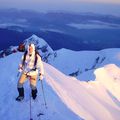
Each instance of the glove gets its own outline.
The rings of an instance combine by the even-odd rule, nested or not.
[[[42,80],[43,80],[44,77],[43,74],[40,73],[39,75],[39,79]]]
[[[18,70],[21,74],[22,70],[22,69],[18,69]]]
[[[23,71],[23,69],[22,65],[19,65],[18,71],[21,72]]]

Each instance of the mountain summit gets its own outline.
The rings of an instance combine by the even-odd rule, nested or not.
[[[34,34],[32,36],[24,40],[23,43],[24,44],[26,49],[27,49],[28,44],[33,43],[35,44],[36,48],[39,52],[43,60],[43,61],[48,62],[49,62],[49,59],[53,59],[55,54],[53,50],[48,44],[45,40],[39,37]],[[13,46],[10,46],[10,47],[4,50],[0,51],[0,57],[4,57],[9,55],[15,52],[17,52],[17,48],[19,47],[15,46],[17,47]]]
[[[48,44],[45,40],[39,37],[34,34],[32,36],[22,42],[26,45],[24,46],[28,46],[28,44],[33,43],[35,44],[36,48],[39,52],[42,57],[43,61],[48,62],[49,62],[49,59],[54,57],[54,51],[53,50]]]

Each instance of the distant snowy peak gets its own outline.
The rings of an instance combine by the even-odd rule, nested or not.
[[[34,44],[42,43],[41,44],[41,45],[45,45],[46,44],[45,40],[44,40],[36,35],[34,33],[33,35],[25,40],[25,42],[31,43],[29,42],[34,42]]]
[[[40,38],[37,36],[33,34],[32,36],[25,40],[24,41],[25,45],[27,45],[31,43],[34,43],[37,49],[40,50],[41,50],[41,52],[45,53],[46,52],[53,53],[53,50],[44,39]]]
[[[38,50],[41,56],[43,61],[48,63],[48,62],[54,58],[55,56],[55,52],[53,50],[44,39],[40,38],[37,36],[33,34],[32,36],[24,40],[23,43],[25,45],[25,49],[27,49],[27,46],[31,43],[35,44],[36,49]],[[7,56],[18,51],[18,46],[14,47],[16,46],[10,46],[9,48],[4,50],[0,51],[0,58]]]
[[[37,49],[45,62],[48,62],[51,55],[51,58],[54,54],[54,51],[53,50],[48,44],[45,40],[39,37],[34,34],[32,36],[24,40],[24,43],[27,48],[28,44],[32,43],[35,44],[36,49]]]

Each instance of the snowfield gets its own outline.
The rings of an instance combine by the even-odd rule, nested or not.
[[[43,82],[45,95],[47,103],[47,109],[45,108],[44,101],[42,93],[40,81],[39,80],[37,85],[38,91],[38,95],[37,100],[33,101],[32,99],[32,116],[33,120],[120,120],[120,82],[119,53],[120,49],[113,49],[109,50],[103,50],[107,57],[107,59],[95,69],[93,69],[89,75],[87,70],[84,74],[83,78],[85,77],[89,78],[90,74],[94,74],[94,79],[92,79],[88,82],[81,80],[76,79],[78,78],[68,76],[63,73],[59,70],[47,63],[44,63],[45,72],[45,76]],[[29,83],[27,80],[24,86],[25,90],[25,100],[22,102],[16,102],[15,99],[18,94],[17,89],[17,80],[18,82],[17,74],[17,70],[22,54],[23,53],[15,53],[0,59],[0,65],[1,67],[0,72],[1,76],[0,85],[1,85],[0,90],[0,116],[1,120],[30,120],[30,90]],[[37,116],[41,112],[45,115]],[[84,59],[81,64],[86,64]],[[83,58],[84,58],[84,54],[82,54]],[[108,61],[108,57],[110,60],[112,61]],[[89,60],[87,64],[90,64]],[[110,51],[112,52],[105,52]]]

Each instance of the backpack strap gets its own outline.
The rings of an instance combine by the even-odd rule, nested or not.
[[[26,50],[23,57],[22,66],[24,66],[27,53],[27,52]]]
[[[36,68],[37,61],[38,59],[37,55],[41,56],[40,55],[38,51],[35,51],[35,56],[34,67]],[[27,52],[26,50],[23,57],[22,66],[24,66],[27,53]]]
[[[36,67],[37,62],[38,58],[38,56],[42,57],[41,56],[37,50],[35,50],[35,59],[34,66]]]
[[[36,56],[38,55],[35,51],[35,56],[34,67],[36,67],[38,57]]]

